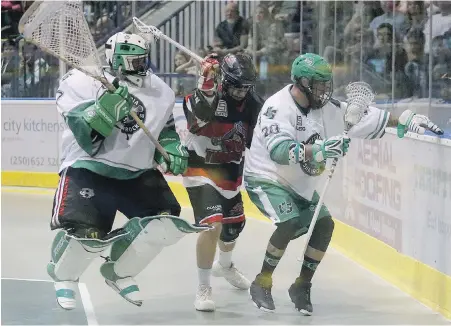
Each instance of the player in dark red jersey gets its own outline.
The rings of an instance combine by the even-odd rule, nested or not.
[[[240,190],[241,184],[245,150],[250,147],[254,127],[257,121],[258,114],[264,102],[255,92],[256,71],[251,58],[243,54],[230,54],[225,56],[220,64],[214,56],[207,57],[202,63],[198,85],[193,94],[184,97],[183,109],[187,124],[187,132],[184,143],[189,153],[188,170],[183,176],[183,183],[187,189],[197,224],[211,224],[215,229],[200,234],[197,244],[197,260],[199,279],[199,284],[194,307],[201,311],[215,311],[215,305],[211,297],[210,275],[223,277],[236,288],[247,290],[250,286],[250,281],[236,269],[231,258],[235,243],[245,224],[245,218]],[[217,244],[219,248],[219,260],[214,262]]]

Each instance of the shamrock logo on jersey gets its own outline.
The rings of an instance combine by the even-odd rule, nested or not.
[[[273,119],[275,116],[277,112],[277,110],[272,106],[270,106],[270,108],[269,106],[264,114],[269,119]]]
[[[300,164],[302,171],[306,174],[310,176],[318,176],[322,174],[324,172],[325,168],[325,162],[319,163],[314,161],[310,161],[308,162],[301,162]],[[316,140],[322,140],[321,136],[317,133],[316,133],[311,136],[304,142],[302,143],[307,144],[314,144]]]

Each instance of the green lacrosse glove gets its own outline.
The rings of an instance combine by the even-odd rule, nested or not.
[[[120,121],[130,113],[133,104],[127,86],[119,86],[115,92],[107,91],[99,97],[97,103],[87,108],[83,114],[83,119],[89,124],[91,128],[95,130],[103,136],[108,137],[112,132],[117,122]]]
[[[188,164],[188,159],[189,155],[187,150],[181,143],[178,135],[175,131],[171,130],[164,130],[159,137],[159,142],[169,155],[170,160],[168,163],[162,155],[162,154],[156,151],[154,156],[155,160],[162,168],[164,172],[170,172],[174,175],[182,174],[186,171]]]
[[[409,131],[420,135],[424,134],[427,129],[437,135],[443,135],[444,133],[442,129],[441,129],[426,116],[413,113],[411,110],[405,110],[398,119],[397,134],[399,138],[403,138],[405,134]]]
[[[312,146],[312,151],[313,157],[316,162],[322,162],[329,158],[340,158],[345,156],[349,148],[350,138],[341,134],[340,136],[331,137],[325,140],[317,140]]]

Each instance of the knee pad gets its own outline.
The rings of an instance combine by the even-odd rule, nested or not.
[[[235,241],[244,228],[245,226],[246,220],[241,221],[243,222],[231,223],[223,224],[220,236],[220,240],[224,242],[225,243],[230,243]]]
[[[138,218],[136,217],[131,219],[125,224],[123,228],[126,232],[127,236],[112,244],[110,256],[110,261],[101,265],[101,273],[104,275],[108,274],[110,279],[116,277],[122,278],[130,276],[133,277],[140,273],[161,251],[164,247],[172,245],[176,243],[187,234],[200,232],[209,229],[209,226],[198,226],[192,225],[183,219],[175,216],[167,215],[159,215],[150,217]]]
[[[318,220],[314,228],[309,244],[309,246],[325,253],[331,240],[334,228],[334,223],[333,219],[329,216],[322,218]]]
[[[273,234],[271,238],[271,244],[277,248],[282,249],[286,248],[286,247],[290,241],[295,239],[306,232],[302,233],[303,229],[302,223],[300,218],[293,218],[278,224],[276,230]]]
[[[112,243],[118,240],[126,234],[118,233],[106,239],[102,239],[98,236],[104,233],[100,230],[92,228],[86,229],[81,227],[79,228],[71,228],[67,230],[62,230],[58,231],[51,246],[51,261],[47,267],[47,272],[54,281],[77,281],[82,274],[94,259],[100,256],[103,251]]]

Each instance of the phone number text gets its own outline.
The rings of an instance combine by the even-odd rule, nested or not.
[[[44,166],[58,166],[58,159],[55,157],[50,157],[28,156],[11,156],[10,159],[10,164],[14,166],[31,166],[35,167]]]

